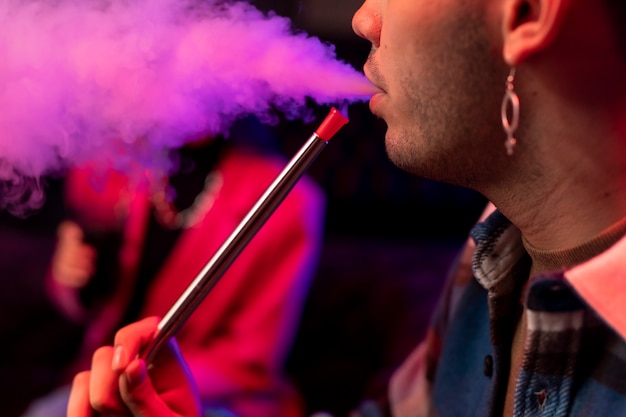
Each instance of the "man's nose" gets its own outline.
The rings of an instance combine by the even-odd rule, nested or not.
[[[375,48],[379,46],[380,32],[380,19],[376,13],[375,14],[370,3],[370,2],[366,0],[360,8],[355,13],[352,20],[352,27],[355,34],[371,42]]]

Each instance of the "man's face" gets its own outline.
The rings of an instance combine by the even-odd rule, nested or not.
[[[383,91],[372,98],[370,108],[374,114],[384,119],[387,124],[386,145],[390,159],[401,168],[424,177],[475,188],[490,175],[494,175],[497,160],[505,161],[503,142],[505,138],[500,122],[500,109],[507,69],[499,58],[501,50],[490,41],[497,38],[498,21],[493,10],[488,10],[488,0],[366,0],[353,19],[354,32],[372,42],[372,50],[364,68],[369,79]]]

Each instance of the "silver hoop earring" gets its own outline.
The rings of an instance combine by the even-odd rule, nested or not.
[[[515,68],[513,67],[510,71],[505,84],[506,85],[505,92],[501,107],[501,113],[502,125],[507,137],[505,144],[506,151],[509,156],[513,154],[517,140],[514,136],[519,124],[520,101],[518,96],[514,90]],[[511,110],[511,117],[509,120],[509,105]]]

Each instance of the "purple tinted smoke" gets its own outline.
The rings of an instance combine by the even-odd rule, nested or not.
[[[288,19],[262,13],[247,3],[228,3],[212,1],[193,3],[175,0],[77,1],[66,0],[44,1],[6,0],[0,4],[0,181],[13,186],[11,198],[15,199],[20,187],[31,188],[23,177],[34,178],[57,171],[64,166],[97,157],[121,168],[135,162],[148,167],[164,164],[163,148],[180,146],[202,135],[226,133],[233,120],[251,113],[266,122],[273,121],[276,109],[289,117],[301,117],[307,113],[306,103],[331,104],[368,99],[375,90],[361,73],[337,58],[333,47],[304,33],[294,31]],[[7,192],[0,196],[0,207],[7,202]]]

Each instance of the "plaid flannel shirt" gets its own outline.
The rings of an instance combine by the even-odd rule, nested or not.
[[[626,237],[599,256],[576,267],[528,278],[530,260],[522,245],[520,231],[497,211],[472,229],[472,237],[453,271],[425,341],[408,358],[392,378],[389,395],[393,417],[475,417],[501,416],[508,378],[512,337],[521,302],[527,308],[527,325],[523,359],[514,394],[514,417],[568,416],[579,417],[626,416]]]

